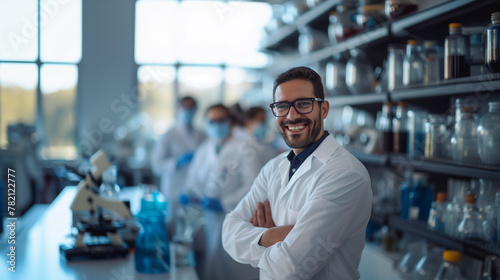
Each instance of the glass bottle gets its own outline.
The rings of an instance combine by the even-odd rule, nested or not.
[[[382,4],[367,4],[358,6],[358,14],[356,18],[357,23],[361,30],[371,30],[375,29],[383,24],[387,20],[385,16],[384,5]]]
[[[116,166],[113,165],[106,169],[102,174],[102,184],[100,185],[99,192],[101,196],[107,198],[115,200],[118,200],[119,198],[120,187],[117,183],[117,170]]]
[[[477,128],[478,148],[478,153],[480,158],[482,162],[489,164],[500,164],[500,102],[489,102],[489,112],[480,119],[479,124]]]
[[[409,213],[409,193],[412,187],[412,177],[410,173],[406,173],[408,174],[405,174],[405,179],[401,184],[399,188],[400,198],[400,217],[404,219],[408,219]]]
[[[403,62],[403,85],[405,86],[418,85],[423,83],[424,79],[423,80],[424,70],[424,62],[421,55],[420,51],[419,40],[407,40],[406,54],[405,58]]]
[[[475,119],[474,108],[466,106],[462,108],[462,116],[460,120],[455,125],[455,129],[453,137],[451,138],[451,142],[452,156],[455,163],[462,164],[467,163],[471,163],[479,161],[478,149],[477,136],[477,125]]]
[[[430,159],[437,158],[445,158],[445,149],[444,145],[447,138],[447,130],[445,121],[443,116],[438,114],[429,114],[426,121],[425,126],[426,139],[425,142],[425,157]]]
[[[338,54],[333,56],[333,59],[329,61],[326,65],[325,86],[328,92],[332,95],[346,95],[350,94],[349,90],[345,82],[346,80],[346,64],[347,62],[342,55]]]
[[[476,200],[475,204],[478,209],[478,210],[484,214],[486,214],[487,207],[493,203],[494,203],[495,195],[498,189],[498,182],[487,180],[481,178],[480,180],[479,178],[479,190],[476,194]]]
[[[399,18],[416,11],[418,10],[418,6],[417,1],[411,0],[386,0],[385,3],[385,13],[388,18],[393,20]]]
[[[328,37],[329,39],[331,44],[334,45],[338,43],[336,32],[337,28],[337,26],[339,23],[338,12],[336,11],[331,11],[329,17],[328,33]]]
[[[390,92],[394,91],[394,90],[402,87],[403,83],[403,62],[405,58],[405,53],[404,46],[396,45],[388,45],[388,68],[387,72],[388,90]]]
[[[148,274],[165,273],[170,271],[170,256],[169,241],[167,231],[166,216],[164,212],[160,211],[141,211],[139,214],[139,225],[140,229],[135,244],[135,267],[138,272]]]
[[[500,217],[500,194],[498,191],[495,196],[495,201],[487,207],[486,214],[486,219],[483,223],[483,227],[484,239],[488,242],[498,244],[500,241],[499,221]]]
[[[457,196],[454,196],[452,200],[447,204],[446,209],[445,223],[444,230],[445,228],[445,233],[451,236],[457,237],[458,236],[458,232],[457,230],[462,218],[463,217],[462,212],[463,207],[459,200]]]
[[[442,256],[444,249],[436,246],[429,246],[426,253],[419,261],[415,267],[413,274],[413,280],[433,280],[439,269],[442,260]]]
[[[361,29],[357,25],[355,20],[355,16],[357,13],[357,3],[353,1],[345,1],[337,6],[338,18],[338,23],[336,26],[336,37],[337,41],[341,41],[352,37],[361,32]]]
[[[422,110],[416,109],[408,110],[408,144],[407,146],[408,154],[413,157],[420,156],[424,156],[425,150],[425,120],[428,114],[427,112]]]
[[[194,236],[204,222],[202,210],[188,195],[181,195],[179,202],[179,206],[176,210],[176,230],[173,239],[175,246],[176,262],[176,266],[195,266],[194,249]]]
[[[406,102],[402,101],[399,101],[396,108],[394,117],[392,121],[393,122],[394,144],[394,152],[401,153],[407,153],[408,129],[408,121],[407,116],[408,110]]]
[[[468,194],[465,198],[465,204],[463,208],[463,217],[457,229],[458,231],[458,237],[462,239],[470,239],[483,240],[484,238],[482,227],[485,217],[484,213],[480,212],[475,205],[476,200],[473,194]]]
[[[451,250],[447,250],[443,252],[443,261],[434,279],[435,280],[468,280],[463,274],[461,269],[460,262],[462,257],[460,252]]]
[[[444,230],[444,227],[446,219],[446,197],[447,199],[446,193],[442,192],[438,192],[436,201],[433,202],[429,214],[428,225],[431,229],[440,231]]]
[[[400,275],[400,279],[407,280],[413,280],[413,273],[417,264],[420,260],[425,254],[425,250],[426,246],[424,242],[418,241],[417,242],[409,243],[407,252],[406,252],[398,266],[398,274]]]
[[[365,54],[362,50],[358,49],[351,49],[350,52],[351,57],[347,63],[346,68],[346,84],[350,92],[353,94],[369,93],[372,92],[372,85],[374,78],[373,69],[370,63]]]
[[[424,48],[423,52],[424,62],[424,66],[423,83],[426,85],[432,84],[436,84],[440,79],[439,56],[438,49],[435,41],[428,41],[430,40],[424,42]]]
[[[496,12],[491,14],[491,25],[487,27],[486,36],[486,63],[491,72],[496,73],[500,73],[500,12]]]
[[[470,49],[469,44],[469,40],[468,36],[462,33],[462,24],[458,23],[450,23],[449,26],[449,34],[445,40],[445,49],[444,78],[449,79],[470,76],[469,53]]]
[[[379,150],[383,152],[393,152],[393,140],[394,140],[392,127],[393,111],[394,104],[391,102],[385,102],[380,113],[377,118],[376,125],[377,130],[382,134],[379,140]]]
[[[484,47],[485,41],[484,34],[484,30],[482,27],[475,30],[469,30],[470,46],[470,75],[472,76],[484,74],[488,73],[487,68],[485,61],[485,51]]]
[[[432,201],[433,194],[428,182],[428,174],[423,173],[415,172],[412,177],[412,186],[409,192],[409,203],[408,220],[418,220],[422,221],[427,222],[429,214]]]

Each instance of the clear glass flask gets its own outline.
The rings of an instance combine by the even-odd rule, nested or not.
[[[466,198],[465,204],[463,208],[463,217],[457,229],[458,231],[458,237],[462,239],[467,239],[484,240],[484,235],[482,226],[485,219],[485,214],[479,211],[475,205],[476,200],[473,194],[467,194],[465,200]]]

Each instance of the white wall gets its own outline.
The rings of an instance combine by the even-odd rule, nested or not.
[[[137,66],[134,60],[135,0],[83,0],[82,5],[83,14],[82,19],[82,59],[79,65],[79,75],[77,105],[77,136],[79,148],[83,153],[90,153],[98,149],[103,142],[113,136],[113,132],[136,112],[137,106]]]

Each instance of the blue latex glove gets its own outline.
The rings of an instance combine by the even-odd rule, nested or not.
[[[203,209],[215,211],[219,212],[223,212],[223,208],[219,199],[213,198],[205,197],[201,200],[201,204],[203,208]]]
[[[184,193],[182,193],[179,197],[179,204],[185,206],[189,205],[191,202],[191,198],[188,194]]]
[[[192,161],[194,154],[193,152],[187,152],[187,153],[180,155],[177,159],[177,167],[182,167],[189,164]]]

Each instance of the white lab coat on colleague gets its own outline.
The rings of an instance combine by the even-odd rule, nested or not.
[[[248,142],[234,136],[230,136],[223,145],[220,151],[216,154],[216,140],[208,139],[204,141],[196,152],[189,170],[186,184],[186,188],[200,198],[207,197],[219,199],[224,210],[223,212],[204,210],[205,221],[205,253],[204,262],[200,278],[204,280],[220,280],[229,279],[233,280],[246,279],[258,279],[259,271],[249,265],[240,264],[235,261],[224,251],[221,241],[221,231],[224,218],[227,212],[231,211],[248,192],[255,178],[262,167],[255,156],[255,148]]]
[[[254,155],[257,159],[256,158],[262,168],[268,161],[272,159],[278,155],[277,149],[274,148],[270,142],[262,141],[258,139],[253,135],[244,130],[237,132],[236,137],[246,141],[252,146],[253,146],[256,152]],[[234,134],[234,129],[233,132]]]
[[[359,278],[358,268],[364,244],[366,226],[370,217],[372,192],[368,173],[363,165],[353,156],[338,144],[330,134],[303,163],[289,181],[289,161],[284,153],[272,160],[264,167],[255,181],[251,190],[232,212],[227,215],[223,225],[222,239],[225,250],[236,260],[260,268],[260,279],[321,279],[350,280]],[[272,218],[276,226],[287,225],[295,225],[285,240],[267,248],[258,244],[262,234],[268,229],[254,226],[249,221],[257,204],[266,200],[270,202]]]
[[[179,196],[185,184],[185,179],[187,175],[189,164],[182,166],[177,166],[177,160],[179,156],[190,152],[194,153],[198,146],[202,143],[205,138],[205,134],[194,128],[188,128],[183,122],[179,121],[164,134],[161,137],[156,143],[151,154],[151,165],[153,173],[157,176],[160,176],[160,190],[166,197],[169,200],[170,208],[169,222],[175,216],[173,211],[177,208]]]

